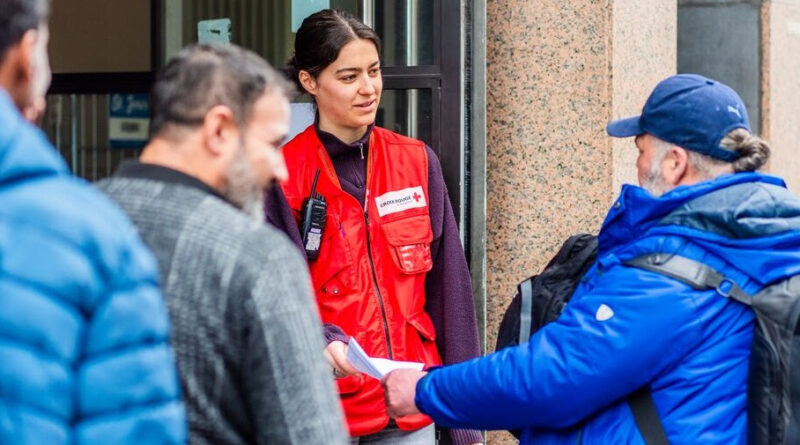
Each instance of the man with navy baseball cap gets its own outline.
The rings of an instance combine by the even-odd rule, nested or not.
[[[761,167],[768,159],[769,147],[764,141],[751,135],[746,108],[737,93],[725,84],[696,74],[681,74],[667,78],[659,83],[648,98],[640,115],[610,122],[607,126],[607,133],[613,137],[636,137],[635,141],[640,153],[637,163],[638,176],[640,185],[657,196],[679,185],[692,184],[737,171],[753,171]]]
[[[610,209],[601,228],[596,263],[583,278],[559,317],[532,334],[529,343],[499,351],[486,357],[422,373],[410,370],[393,371],[383,381],[390,414],[397,416],[420,412],[430,415],[436,423],[448,427],[482,429],[522,429],[521,444],[695,443],[746,444],[748,432],[748,370],[755,323],[752,309],[709,288],[694,287],[653,268],[648,269],[633,260],[680,257],[711,268],[751,295],[765,286],[796,274],[800,267],[800,199],[788,193],[782,179],[754,172],[768,161],[769,146],[751,133],[744,105],[734,90],[715,80],[689,74],[672,76],[657,85],[638,116],[609,123],[607,130],[612,137],[633,137],[639,152],[637,167],[641,187],[626,184]],[[764,438],[760,443],[778,443]]]
[[[730,131],[740,128],[750,131],[746,109],[740,97],[728,86],[716,81],[695,74],[682,74],[669,77],[658,84],[644,105],[641,115],[614,121],[608,124],[607,131],[611,137],[629,137],[649,133],[660,139],[693,151],[724,161],[734,161],[740,155],[721,144],[722,140]]]

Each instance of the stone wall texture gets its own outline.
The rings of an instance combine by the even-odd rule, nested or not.
[[[638,113],[652,87],[661,79],[675,72],[677,3],[660,0],[575,1],[547,0],[536,1],[488,0],[487,9],[487,350],[493,351],[498,324],[518,282],[539,271],[569,235],[582,231],[597,232],[606,211],[623,182],[635,181],[636,150],[632,140],[611,141],[603,130],[609,120]],[[495,445],[515,443],[513,437],[505,433],[489,433],[489,443]]]
[[[762,8],[762,134],[772,144],[772,159],[769,166],[769,172],[784,178],[790,190],[795,194],[800,194],[800,158],[798,150],[800,146],[800,0],[764,1]]]
[[[499,321],[520,280],[539,272],[567,236],[579,232],[597,232],[605,213],[623,183],[636,183],[635,163],[637,151],[631,139],[611,140],[603,129],[609,120],[638,114],[646,98],[657,82],[677,71],[677,1],[651,0],[578,0],[567,2],[556,0],[525,1],[511,0],[488,0],[487,13],[487,349],[492,352]],[[800,32],[800,0],[761,0],[760,57],[751,62],[759,66],[761,82],[760,125],[762,135],[772,143],[773,155],[767,171],[785,179],[791,191],[800,195],[800,158],[797,147],[800,137]],[[516,443],[507,433],[489,433],[489,443],[495,445]]]

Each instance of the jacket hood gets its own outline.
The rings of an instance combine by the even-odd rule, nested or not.
[[[25,121],[8,95],[4,90],[0,89],[0,144],[0,184],[4,184],[29,177],[67,173],[68,171],[63,160],[55,150],[41,131],[33,125]]]
[[[783,180],[777,177],[756,173],[736,173],[688,186],[681,186],[657,198],[640,187],[625,185],[619,197],[608,214],[600,234],[600,252],[604,253],[611,246],[619,246],[644,236],[675,235],[690,237],[697,244],[734,265],[747,265],[740,269],[759,282],[768,283],[800,272],[800,199],[788,191]]]

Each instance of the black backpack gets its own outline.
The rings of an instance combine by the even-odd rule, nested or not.
[[[800,444],[800,322],[800,274],[767,286],[754,295],[747,294],[732,280],[705,264],[677,255],[649,254],[624,262],[628,266],[637,267],[666,275],[681,281],[698,290],[714,290],[723,298],[729,298],[751,307],[756,317],[753,341],[751,345],[747,389],[748,443],[752,445],[767,445]],[[647,444],[664,443],[649,439],[655,435],[665,436],[659,420],[648,435],[646,430],[640,428]],[[651,414],[657,416],[654,406],[650,406]]]
[[[495,351],[508,347],[526,343],[532,334],[546,324],[558,318],[564,307],[571,297],[581,278],[593,264],[597,253],[597,237],[589,234],[576,234],[567,239],[556,254],[548,263],[540,274],[532,276],[519,284],[517,293],[506,310],[499,328]],[[515,437],[520,438],[520,430],[509,430]]]
[[[597,253],[597,237],[589,234],[580,234],[569,237],[539,275],[534,275],[519,284],[517,293],[506,310],[500,325],[495,349],[498,351],[506,347],[513,346],[527,342],[531,334],[558,317],[577,286],[580,279],[593,264]]]
[[[722,298],[731,298],[752,308],[756,317],[754,336],[751,348],[747,393],[748,407],[748,443],[753,445],[800,444],[800,274],[770,285],[753,295],[747,294],[733,281],[705,264],[680,256],[655,253],[623,262],[627,266],[640,268],[675,278],[698,290],[716,290]],[[570,237],[541,273],[520,283],[517,294],[504,315],[498,334],[496,350],[526,342],[531,334],[547,323],[556,319],[570,298],[581,278],[593,263],[597,252],[597,239],[590,235],[582,234]],[[627,398],[637,425],[647,445],[668,443],[648,387],[643,387]],[[518,431],[511,431],[518,437]]]

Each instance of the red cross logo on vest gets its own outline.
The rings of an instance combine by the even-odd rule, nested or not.
[[[415,192],[413,195],[413,199],[414,198],[416,202],[420,202],[418,201],[420,200],[422,196]]]

